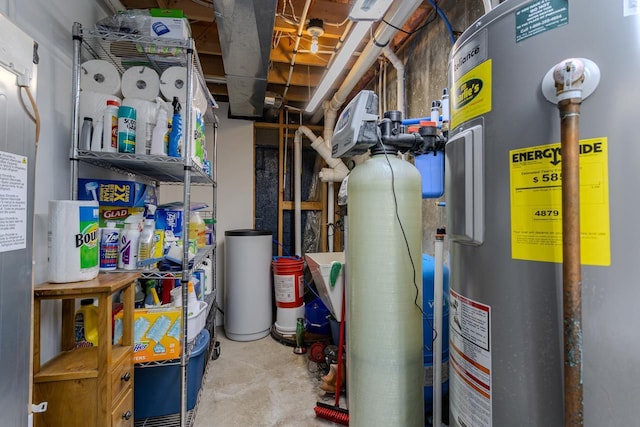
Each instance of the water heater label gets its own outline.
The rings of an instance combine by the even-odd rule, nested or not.
[[[468,41],[459,49],[455,53],[451,62],[451,70],[454,81],[456,81],[463,75],[486,60],[488,57],[488,33],[486,29],[484,29],[476,36]]]
[[[463,426],[486,427],[492,426],[492,398],[490,316],[492,310],[489,306],[463,296],[450,289],[450,323],[449,327],[450,335],[450,398],[451,412],[459,425]]]
[[[489,59],[469,71],[458,79],[454,80],[453,91],[451,102],[451,124],[453,128],[466,121],[491,111],[492,107],[492,60]]]
[[[28,199],[27,195],[28,185],[28,162],[26,156],[0,151],[0,253],[27,248],[27,205]]]
[[[512,259],[562,263],[562,182],[560,144],[556,143],[509,151],[511,206],[511,231]],[[580,196],[581,264],[606,266],[610,265],[609,187],[608,170],[608,150],[607,137],[580,140]]]
[[[539,0],[528,4],[516,11],[516,43],[528,38],[545,32],[567,24],[569,23],[568,0]]]

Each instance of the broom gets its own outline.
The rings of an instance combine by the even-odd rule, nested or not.
[[[316,416],[339,424],[349,426],[349,415],[348,410],[339,407],[339,402],[341,383],[341,372],[344,341],[345,339],[344,332],[345,324],[345,307],[346,303],[345,292],[345,286],[343,283],[341,316],[338,353],[336,380],[335,403],[333,406],[318,401],[314,409]]]

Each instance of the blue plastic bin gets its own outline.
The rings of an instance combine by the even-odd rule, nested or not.
[[[331,333],[328,317],[330,312],[321,300],[320,298],[316,298],[305,306],[305,329],[310,332],[318,334],[327,335]]]
[[[179,413],[180,409],[180,365],[175,365],[135,368],[134,381],[134,419],[142,419]],[[194,408],[201,385],[204,372],[206,351],[210,340],[209,330],[203,329],[201,333],[196,337],[194,346],[191,352],[187,369],[187,409],[190,410]]]

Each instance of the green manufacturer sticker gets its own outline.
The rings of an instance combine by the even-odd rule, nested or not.
[[[569,20],[568,0],[538,0],[532,2],[516,11],[516,43],[528,38],[562,26],[568,24]]]

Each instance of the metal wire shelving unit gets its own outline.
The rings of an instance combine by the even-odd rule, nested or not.
[[[76,199],[80,163],[90,164],[126,175],[137,181],[152,182],[158,185],[179,184],[183,185],[183,206],[190,206],[192,185],[210,186],[213,193],[212,216],[216,216],[216,196],[217,124],[213,109],[218,107],[208,90],[192,37],[185,40],[159,38],[94,29],[85,29],[78,23],[73,24],[73,59],[72,78],[73,106],[71,142],[71,196]],[[102,59],[111,63],[122,73],[131,66],[142,65],[152,68],[161,76],[163,71],[172,66],[186,66],[186,90],[188,95],[184,107],[184,135],[193,135],[192,112],[193,97],[197,86],[207,99],[207,108],[203,115],[206,124],[213,125],[213,152],[209,153],[212,172],[211,177],[188,155],[178,158],[150,155],[96,152],[79,149],[79,130],[80,126],[79,107],[81,62],[92,59]],[[176,426],[185,427],[193,424],[197,407],[187,412],[187,367],[192,344],[184,345],[187,334],[187,304],[183,304],[182,313],[181,354],[179,359],[144,366],[148,367],[175,364],[180,364],[180,413],[152,419],[136,420],[135,426]],[[181,279],[182,283],[188,283],[194,270],[207,257],[215,258],[216,244],[200,250],[191,264],[187,261],[183,261],[182,270],[177,272],[141,270],[142,278],[161,278],[170,274]],[[212,292],[205,300],[208,304],[208,317],[217,310],[215,270],[212,280]],[[189,234],[190,210],[185,208],[183,216],[183,242],[188,242]],[[214,327],[211,339],[215,359],[220,351]],[[191,153],[191,138],[184,138],[183,153]],[[189,259],[188,244],[183,244],[183,260]],[[183,301],[188,301],[187,286],[183,286]]]

